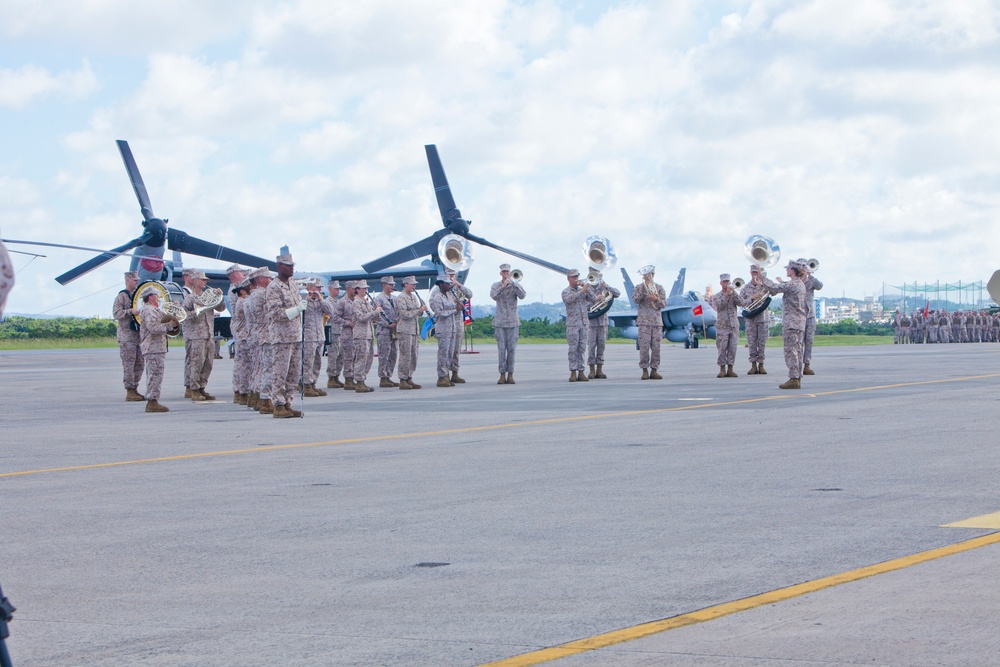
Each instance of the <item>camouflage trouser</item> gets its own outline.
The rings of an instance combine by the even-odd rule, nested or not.
[[[720,366],[730,365],[731,366],[735,364],[735,356],[738,344],[739,337],[739,333],[738,329],[734,331],[717,329],[716,334],[716,344],[718,352],[717,363]]]
[[[814,317],[807,317],[806,322],[803,339],[803,364],[811,364],[811,357],[816,327],[816,321]]]
[[[595,323],[599,320],[591,320],[588,329],[588,365],[603,365],[608,331],[608,325]]]
[[[250,377],[252,369],[252,355],[250,343],[246,340],[237,340],[234,344],[234,353],[235,351],[233,370],[233,389],[234,393],[248,393],[250,390]]]
[[[352,347],[353,351],[352,376],[356,383],[364,381],[371,369],[373,360],[373,341],[370,339],[354,339]]]
[[[453,327],[446,330],[438,330],[436,327],[435,334],[438,343],[437,362],[437,374],[439,378],[444,377],[449,375],[452,368],[452,358],[455,345],[455,335]]]
[[[766,315],[757,320],[746,319],[746,333],[749,351],[749,362],[763,363],[765,360],[765,355],[766,343],[769,337],[768,317]]]
[[[271,397],[273,352],[271,343],[261,343],[259,350],[259,361],[257,369],[257,390],[262,400],[269,400]]]
[[[587,351],[587,329],[585,325],[584,326],[568,327],[566,331],[568,347],[568,362],[570,371],[580,371],[584,370],[584,361]]]
[[[460,367],[460,355],[464,339],[465,332],[464,317],[463,313],[458,313],[455,317],[456,323],[453,338],[450,366],[450,370],[454,371],[458,371]]]
[[[147,400],[158,400],[160,396],[161,386],[164,375],[164,369],[165,353],[149,353],[144,356],[145,368],[147,380],[146,392],[145,395]]]
[[[192,390],[205,388],[213,367],[214,359],[214,342],[210,339],[185,341],[186,352],[185,357],[185,377],[190,381],[188,385]]]
[[[929,325],[927,331],[927,343],[937,343],[937,325]]]
[[[354,344],[353,337],[353,328],[343,328],[341,334],[341,356],[343,365],[343,369],[345,377],[352,377],[353,369],[353,358],[354,360],[353,349]]]
[[[304,368],[303,382],[308,385],[315,384],[320,372],[322,365],[322,353],[323,341],[305,341],[303,349],[305,357]]]
[[[656,325],[638,325],[638,336],[637,340],[639,351],[639,366],[644,369],[653,368],[659,368],[660,360],[660,349],[662,337],[662,326]]]
[[[386,327],[380,326],[377,329],[378,351],[378,376],[381,378],[391,378],[395,368],[398,354],[397,343],[392,337],[392,330]]]
[[[899,344],[903,341],[901,340],[902,334],[902,328],[897,326],[893,328],[894,334],[894,344]]]
[[[420,340],[418,334],[412,334],[400,333],[397,337],[399,355],[397,369],[399,379],[411,379],[417,365]]]
[[[143,357],[138,340],[134,341],[119,341],[119,345],[120,355],[123,367],[123,382],[125,389],[136,389],[144,369],[144,364]]]
[[[272,384],[271,393],[272,402],[276,405],[291,405],[300,376],[302,345],[301,341],[292,343],[271,343],[273,361],[272,366]]]
[[[950,328],[946,326],[939,326],[938,331],[939,343],[951,343],[950,334]]]
[[[334,378],[339,376],[344,366],[344,357],[341,342],[341,335],[331,333],[331,342],[327,349],[327,372],[328,378]]]
[[[783,329],[782,333],[783,337],[784,355],[784,359],[789,371],[789,378],[802,378],[803,359],[802,357],[804,334],[804,330],[787,329]]]
[[[519,328],[515,326],[513,327],[496,327],[494,331],[497,344],[498,354],[498,372],[502,374],[507,373],[513,373],[514,368],[516,348],[519,337]]]

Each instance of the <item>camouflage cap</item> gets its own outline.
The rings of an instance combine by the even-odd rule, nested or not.
[[[278,256],[276,258],[277,263],[287,265],[294,266],[294,262],[291,253],[286,253]]]
[[[395,280],[393,276],[385,276],[381,277],[381,284],[385,285],[386,284],[394,284]]]
[[[195,279],[208,280],[207,275],[203,271],[193,270],[190,276],[193,280]]]
[[[144,289],[140,294],[140,298],[144,299],[151,295],[155,295],[159,296],[160,294],[159,290],[151,286]]]
[[[182,276],[186,276],[189,277],[193,274],[194,270],[195,269],[188,268],[184,268],[181,273],[182,273]]]
[[[260,267],[251,271],[248,276],[248,279],[253,280],[262,277],[270,277],[270,270],[266,267]]]
[[[572,269],[566,274],[568,278],[569,277],[579,277],[580,275],[580,271],[576,269]]]
[[[127,278],[131,278],[136,280],[140,279],[137,271],[128,271],[124,273],[124,277]]]
[[[762,267],[758,264],[754,264],[750,265],[750,269],[749,269],[751,273],[762,273],[763,271]]]
[[[401,282],[405,285],[407,284],[411,284],[416,285],[417,281],[416,277],[411,275],[412,276],[407,276],[403,278]]]
[[[237,272],[241,272],[245,270],[237,264],[234,264],[226,269],[226,275],[229,276]]]
[[[329,289],[340,289],[341,287],[339,280],[335,279],[331,279],[328,284]]]
[[[501,272],[506,271],[510,271],[511,269],[511,265],[507,263],[504,263],[499,266],[499,269]]]
[[[730,281],[731,277],[729,273],[722,273],[724,274],[720,274],[720,282],[725,282]]]

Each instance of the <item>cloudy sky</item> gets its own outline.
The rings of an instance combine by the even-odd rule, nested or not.
[[[986,280],[1000,264],[1000,7],[995,0],[899,2],[883,0],[613,2],[386,0],[347,3],[327,0],[257,1],[0,0],[0,236],[108,248],[140,235],[141,214],[113,140],[129,140],[157,213],[180,230],[268,258],[288,243],[301,270],[348,270],[440,228],[423,145],[437,144],[458,205],[477,233],[496,243],[585,270],[579,246],[588,234],[606,234],[629,272],[651,263],[668,287],[680,267],[688,268],[688,288],[702,289],[724,271],[748,277],[742,242],[755,232],[775,238],[785,258],[816,257],[828,296],[880,293],[883,283]],[[48,258],[14,255],[18,281],[7,312],[106,316],[128,261],[121,258],[63,288],[53,278],[89,257],[86,253],[35,248]],[[556,301],[565,278],[516,259],[531,300]],[[479,247],[469,283],[482,304],[504,256]],[[220,263],[188,256],[186,265],[220,269]]]

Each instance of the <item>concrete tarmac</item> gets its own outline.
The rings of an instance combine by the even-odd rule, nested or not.
[[[785,375],[779,350],[770,350],[767,376],[746,376],[745,349],[739,351],[738,379],[716,379],[715,348],[663,347],[662,381],[641,381],[633,346],[608,346],[607,380],[568,384],[565,345],[520,346],[514,386],[496,386],[496,351],[486,344],[462,358],[465,386],[434,388],[432,347],[422,347],[417,390],[380,389],[365,395],[330,389],[330,397],[306,399],[304,419],[273,419],[229,403],[231,361],[217,361],[208,389],[221,400],[201,405],[182,400],[182,350],[169,353],[162,401],[172,412],[146,415],[142,403],[125,403],[117,350],[0,352],[0,584],[16,608],[8,646],[17,667],[74,665],[420,665],[538,664],[538,650],[622,630],[627,639],[581,652],[567,650],[552,665],[997,665],[998,544],[989,544],[693,624],[632,640],[628,629],[998,533],[1000,518],[986,517],[957,528],[944,525],[998,512],[998,344],[818,348],[802,391],[777,390]]]

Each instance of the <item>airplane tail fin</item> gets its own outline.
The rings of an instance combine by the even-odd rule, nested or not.
[[[668,296],[679,296],[683,293],[685,284],[686,268],[681,268],[677,277]]]
[[[637,308],[637,304],[633,300],[632,296],[634,289],[634,285],[628,274],[627,270],[622,266],[621,271],[626,289],[626,295],[632,308]]]

